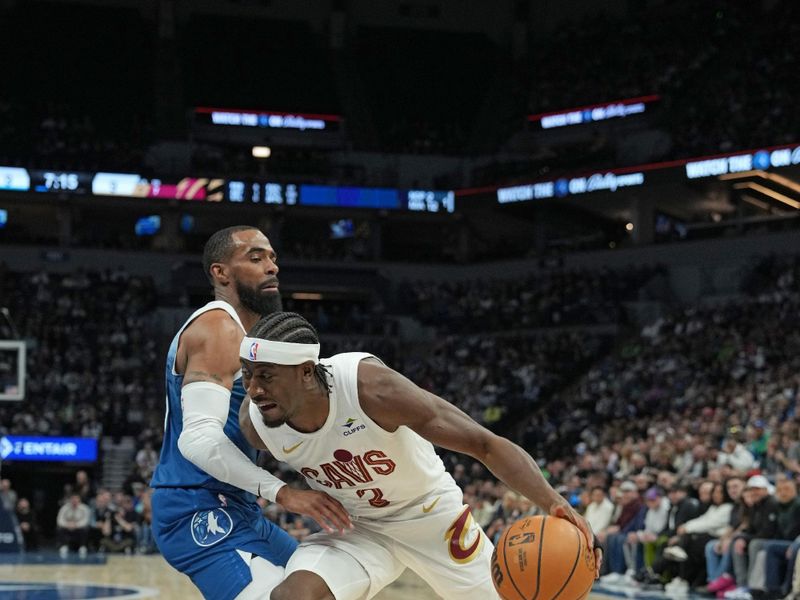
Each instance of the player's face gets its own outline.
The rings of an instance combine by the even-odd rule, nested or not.
[[[277,256],[266,236],[258,229],[235,232],[232,236],[236,247],[228,263],[232,279],[240,302],[248,309],[260,315],[266,315],[282,310],[281,299],[277,275],[279,270],[277,263]]]
[[[297,367],[269,364],[259,364],[248,361],[242,360],[242,382],[246,392],[261,414],[264,424],[268,427],[279,427],[294,417],[299,410],[299,403],[298,399],[302,393],[302,379],[301,370]]]

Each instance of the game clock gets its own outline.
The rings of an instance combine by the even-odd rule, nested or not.
[[[29,170],[31,189],[37,192],[66,192],[76,194],[82,194],[90,192],[92,181],[92,173],[87,173],[64,171]]]

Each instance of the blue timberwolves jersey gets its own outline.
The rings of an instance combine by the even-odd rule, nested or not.
[[[183,488],[191,488],[200,487],[221,492],[227,495],[235,495],[246,501],[255,502],[255,496],[236,487],[219,481],[183,457],[177,445],[182,429],[181,389],[183,384],[183,376],[175,371],[175,363],[180,337],[184,329],[200,315],[211,310],[225,310],[242,327],[241,323],[233,307],[224,301],[212,301],[192,314],[173,339],[169,349],[166,365],[166,385],[167,399],[164,436],[159,463],[154,472],[151,484],[154,488],[176,487]],[[245,394],[240,375],[234,380],[230,402],[230,408],[224,431],[228,438],[248,457],[255,463],[257,453],[246,440],[239,426],[238,413]]]

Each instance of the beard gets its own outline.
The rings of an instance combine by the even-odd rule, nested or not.
[[[240,301],[243,306],[249,310],[261,316],[265,316],[273,313],[282,311],[282,301],[280,293],[262,291],[257,287],[248,287],[237,281],[235,284],[237,293]]]

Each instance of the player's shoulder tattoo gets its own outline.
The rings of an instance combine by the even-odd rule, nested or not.
[[[190,379],[190,382],[207,381],[211,381],[215,383],[222,384],[224,379],[216,373],[210,373],[203,371],[195,370],[191,370],[185,375],[184,382]]]

